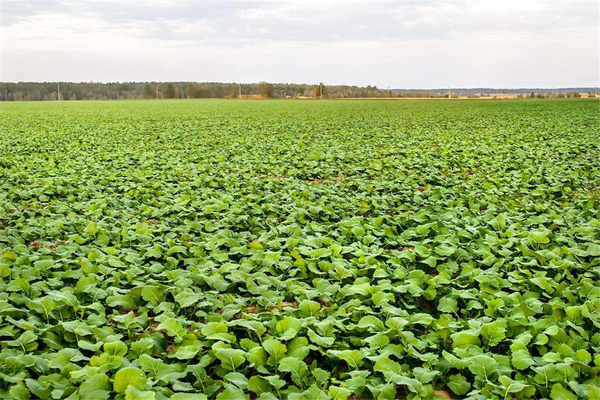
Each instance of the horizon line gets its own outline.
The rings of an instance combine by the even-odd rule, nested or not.
[[[409,88],[411,87],[390,87],[392,86],[383,87],[376,85],[366,85],[339,83],[334,84],[321,82],[317,83],[276,82],[262,81],[251,82],[221,81],[178,80],[150,81],[119,81],[114,81],[0,81],[0,84],[106,84],[166,84],[170,83],[174,84],[191,83],[224,84],[232,84],[251,85],[260,84],[261,82],[276,85],[318,85],[322,83],[326,86],[344,86],[365,87],[369,86],[378,88],[380,90],[426,91],[469,90],[555,90],[578,89],[593,89],[600,90],[600,86],[593,86],[595,85],[585,86],[580,85],[574,86],[555,86],[551,87],[535,86],[526,87],[500,86],[496,87],[490,86],[475,86],[471,87],[463,86],[433,87]]]

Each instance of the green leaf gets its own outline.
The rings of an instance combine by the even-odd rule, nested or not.
[[[458,304],[456,300],[452,298],[446,297],[441,299],[440,300],[438,306],[438,310],[442,312],[449,313],[457,313],[458,309]]]
[[[232,383],[241,389],[246,389],[246,388],[248,384],[248,379],[242,374],[237,372],[233,372],[224,376],[224,379],[228,382]]]
[[[305,317],[318,317],[320,314],[321,305],[317,302],[310,300],[303,300],[303,301],[299,303],[299,306],[300,316]]]
[[[314,365],[312,365],[311,373],[315,379],[320,385],[324,385],[329,379],[331,375],[329,372],[321,368],[314,368]]]
[[[322,390],[316,385],[312,385],[305,391],[301,393],[291,393],[288,397],[289,400],[329,400],[330,396]]]
[[[21,385],[12,385],[8,393],[12,399],[21,400],[29,400],[31,397],[30,391],[25,386]]]
[[[187,333],[187,332],[180,324],[177,320],[173,318],[169,318],[160,324],[157,328],[157,330],[165,330],[167,334],[175,339],[175,342],[182,342],[183,338]]]
[[[302,361],[292,357],[287,357],[282,359],[279,365],[278,369],[283,372],[289,372],[294,383],[302,385],[303,380],[308,374],[308,366]]]
[[[357,369],[363,365],[363,357],[361,353],[357,350],[340,350],[338,351],[334,350],[330,350],[329,353],[341,359],[347,363],[349,367],[353,369]]]
[[[31,331],[27,330],[20,335],[16,340],[8,341],[6,342],[8,346],[17,347],[26,353],[26,352],[34,350],[37,348],[37,340],[38,338],[36,334]]]
[[[430,326],[434,319],[431,315],[422,313],[417,313],[410,316],[410,320],[409,321],[411,325],[415,325],[418,324],[426,326]]]
[[[564,387],[561,383],[555,383],[552,387],[550,398],[553,400],[577,400],[578,397],[572,392],[568,389]]]
[[[498,380],[500,381],[504,388],[503,393],[506,399],[510,393],[517,393],[530,386],[525,383],[520,381],[516,381],[507,376],[500,376]]]
[[[28,307],[42,315],[48,320],[51,312],[56,308],[56,304],[54,300],[48,296],[43,297],[43,298],[28,302]]]
[[[164,364],[162,360],[154,358],[147,354],[142,354],[139,358],[139,364],[142,370],[146,372],[150,373],[150,375],[155,377],[158,375],[159,371],[163,366]]]
[[[450,375],[449,379],[448,386],[455,394],[460,396],[465,394],[470,390],[471,385],[464,376],[459,374]]]
[[[180,360],[189,360],[195,357],[198,353],[203,347],[203,343],[197,340],[185,340],[177,346],[174,353],[170,355]]]
[[[276,330],[279,334],[281,339],[286,340],[290,340],[297,336],[302,326],[302,322],[296,318],[290,317],[286,317],[279,321],[276,325]]]
[[[227,333],[228,331],[228,327],[225,323],[211,322],[204,326],[201,330],[202,334],[209,340],[222,341],[231,343],[231,342],[235,341],[235,337],[232,335]]]
[[[500,231],[504,231],[506,227],[506,218],[504,214],[498,214],[495,218],[490,221],[490,223],[495,230]]]
[[[294,357],[303,360],[309,354],[310,350],[309,344],[307,338],[303,337],[296,337],[286,344],[286,348],[287,346],[287,350],[286,357]]]
[[[450,245],[444,244],[440,244],[442,245],[439,245],[434,248],[434,252],[441,256],[448,257],[452,255],[456,252],[456,247]]]
[[[277,366],[282,359],[286,356],[287,347],[279,341],[275,339],[268,339],[263,342],[263,347],[270,356],[268,362],[272,365]]]
[[[141,291],[141,295],[144,300],[148,302],[152,306],[156,306],[165,300],[166,296],[164,291],[160,287],[156,286],[145,286]]]
[[[442,354],[445,359],[453,366],[458,369],[462,369],[466,368],[469,364],[469,361],[467,357],[467,359],[463,359],[459,358],[452,354],[445,351],[443,351]]]
[[[501,321],[495,321],[490,323],[483,325],[480,330],[480,334],[486,344],[490,347],[498,345],[505,337],[506,329],[505,324]]]
[[[182,308],[190,307],[191,306],[197,303],[201,298],[202,297],[198,294],[189,292],[182,292],[178,293],[174,296],[175,300],[180,306]]]
[[[536,230],[531,232],[530,235],[530,239],[531,243],[536,244],[544,244],[549,243],[549,239],[548,237],[550,233],[550,231],[545,229],[539,229],[541,230]]]
[[[334,400],[346,400],[352,393],[351,391],[345,388],[337,386],[330,386],[328,392],[329,396]]]
[[[250,398],[248,396],[244,394],[243,390],[233,387],[229,387],[217,395],[216,400],[241,400]]]
[[[104,374],[100,373],[101,374],[96,374],[82,382],[79,388],[78,392],[81,399],[99,399],[108,397],[111,389],[108,376]]]
[[[262,393],[268,393],[271,387],[267,381],[263,378],[257,375],[255,375],[248,380],[247,389],[258,395]]]
[[[490,377],[497,369],[499,365],[498,362],[491,357],[486,355],[477,355],[469,358],[470,366],[469,364],[468,369],[475,375],[487,381],[488,381]]]
[[[311,329],[308,329],[307,332],[309,339],[314,343],[320,346],[324,347],[328,347],[332,346],[335,342],[335,338],[333,337],[326,337],[319,335]]]
[[[146,384],[146,376],[143,371],[137,368],[132,367],[128,367],[118,370],[116,374],[115,374],[113,387],[115,392],[120,393],[125,393],[126,389],[130,386],[132,386],[139,390],[143,390]]]
[[[363,329],[367,329],[370,331],[381,331],[385,330],[385,327],[382,321],[378,318],[374,316],[365,316],[360,319],[360,320],[357,325],[359,328]]]
[[[522,370],[526,369],[535,364],[535,362],[529,353],[527,349],[516,350],[512,355],[511,360],[512,365],[518,370]]]
[[[323,258],[331,256],[332,252],[330,249],[316,249],[312,251],[312,257],[317,258]]]
[[[244,363],[245,359],[244,355],[247,354],[242,350],[238,349],[226,348],[213,348],[214,353],[217,358],[221,361],[221,364],[225,369],[235,371],[237,367]]]
[[[128,351],[127,345],[124,343],[120,341],[116,341],[116,342],[109,343],[105,343],[103,347],[105,352],[113,356],[120,357],[122,357],[126,355]]]
[[[401,375],[402,373],[402,369],[400,365],[396,361],[390,360],[387,356],[378,358],[372,370],[384,373],[391,373]]]
[[[453,344],[455,348],[462,348],[479,347],[481,343],[479,339],[475,334],[468,332],[458,332],[451,335],[452,341],[453,339]]]
[[[208,400],[208,398],[205,394],[197,393],[175,393],[169,397],[169,400]]]
[[[126,390],[125,391],[125,400],[154,400],[156,399],[156,395],[154,392],[150,391],[142,391],[133,386],[128,386]]]

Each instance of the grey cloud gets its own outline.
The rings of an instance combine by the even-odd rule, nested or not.
[[[2,24],[8,26],[37,15],[65,14],[75,18],[92,15],[117,28],[137,28],[136,34],[148,38],[164,40],[191,41],[203,40],[210,44],[235,46],[264,41],[310,41],[371,40],[407,40],[458,37],[475,33],[510,32],[541,33],[570,28],[583,28],[598,29],[598,5],[596,1],[546,2],[530,1],[534,9],[523,11],[517,7],[505,6],[506,11],[499,13],[493,9],[486,11],[485,5],[499,4],[487,1],[446,0],[434,1],[397,0],[295,1],[274,0],[270,1],[235,0],[225,1],[128,1],[96,0],[87,1],[31,0],[2,0]]]

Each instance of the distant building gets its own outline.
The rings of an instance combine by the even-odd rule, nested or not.
[[[265,99],[266,97],[266,96],[259,94],[243,94],[238,96],[241,99]]]

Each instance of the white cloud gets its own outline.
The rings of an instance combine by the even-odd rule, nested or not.
[[[141,80],[282,81],[375,84],[386,87],[483,86],[549,86],[598,85],[599,27],[597,2],[585,0],[563,1],[417,0],[327,0],[287,1],[282,0],[192,1],[92,0],[88,1],[0,0],[0,80]]]

